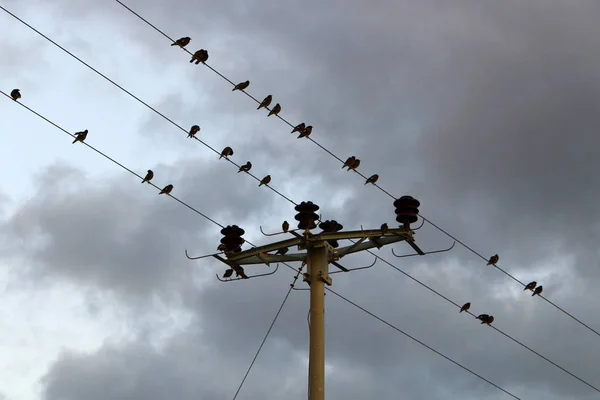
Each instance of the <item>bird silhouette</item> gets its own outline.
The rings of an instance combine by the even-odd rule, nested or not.
[[[278,114],[281,110],[281,106],[278,102],[268,114],[268,116],[274,115],[278,115]]]
[[[285,220],[282,224],[282,231],[284,232],[288,232],[290,226],[288,222],[286,221]]]
[[[152,170],[147,170],[147,174],[146,175],[143,179],[141,183],[145,183],[146,182],[150,183],[154,175],[154,174]]]
[[[494,320],[494,317],[490,315],[486,314],[482,314],[477,317],[476,318],[483,322],[480,323],[482,324],[486,324],[490,325]]]
[[[258,110],[261,108],[265,108],[269,106],[271,104],[272,100],[272,95],[267,95],[259,105],[257,109]]]
[[[298,139],[305,137],[307,137],[308,138],[312,132],[313,127],[310,125],[308,126],[306,126],[300,133],[298,137]]]
[[[238,83],[237,86],[236,84],[232,90],[232,91],[239,90],[244,90],[249,87],[250,83],[250,82],[248,79],[247,81]]]
[[[196,134],[197,133],[199,132],[201,128],[197,125],[193,125],[190,129],[189,133],[188,134],[188,138],[194,138]]]
[[[227,146],[228,147],[225,147],[221,153],[220,157],[218,158],[220,159],[224,157],[228,159],[228,157],[233,155],[234,153],[231,147]]]
[[[271,177],[270,175],[266,175],[261,181],[260,180],[259,187],[263,185],[268,185],[271,181]]]
[[[378,181],[379,177],[379,175],[377,174],[375,174],[371,176],[366,180],[365,185],[371,183],[369,184],[374,184]]]
[[[79,132],[77,132],[74,134],[76,137],[72,143],[73,144],[79,141],[83,143],[87,136],[88,132],[87,128],[86,130]]]
[[[486,265],[494,265],[494,266],[499,262],[499,258],[498,254],[496,254],[491,257]]]
[[[537,282],[536,281],[532,281],[525,286],[524,291],[528,290],[533,291],[535,288],[537,284]]]
[[[209,58],[208,51],[204,49],[200,49],[194,53],[190,61],[190,63],[196,62],[195,63],[197,66],[200,62],[205,63],[208,59]]]
[[[179,39],[177,39],[173,44],[172,42],[171,46],[178,46],[182,48],[183,48],[189,44],[191,40],[191,38],[189,37],[183,37]]]
[[[543,290],[543,286],[541,285],[537,287],[536,287],[532,295],[532,297],[536,295],[540,295],[541,294]]]
[[[252,165],[250,161],[247,162],[247,163],[239,167],[238,173],[241,172],[249,172],[252,167]]]
[[[298,132],[302,132],[304,130],[306,126],[304,122],[303,122],[295,126],[291,132],[291,133]]]
[[[348,166],[348,171],[352,170],[356,170],[360,165],[360,159],[355,158],[352,164],[353,165]]]
[[[460,313],[464,311],[467,312],[470,308],[471,304],[472,303],[468,302],[464,304],[461,308],[459,312]]]
[[[15,101],[16,101],[22,97],[19,89],[13,89],[10,94],[11,98]]]
[[[169,184],[163,188],[159,193],[159,195],[162,194],[169,194],[173,189],[173,185],[171,184]]]
[[[227,250],[227,246],[224,244],[220,244],[217,248],[218,251],[222,252],[226,252]]]
[[[389,229],[388,225],[387,223],[383,223],[380,228],[382,233],[382,235],[386,235]]]
[[[225,279],[230,278],[233,274],[234,270],[232,269],[227,269],[223,275],[224,280]]]
[[[355,156],[351,156],[345,161],[343,167],[342,165],[342,169],[352,166],[356,159],[356,157]]]

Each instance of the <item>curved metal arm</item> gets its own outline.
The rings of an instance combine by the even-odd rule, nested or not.
[[[248,278],[246,279],[251,279],[259,277],[261,277],[274,274],[278,270],[279,264],[280,263],[277,263],[275,268],[272,272],[261,274],[246,277]],[[224,279],[220,278],[218,274],[216,274],[217,279],[222,282],[226,283],[234,281],[242,280],[245,278],[239,278]]]
[[[219,253],[212,253],[204,256],[196,257],[190,257],[186,249],[185,251],[186,257],[191,260],[203,259],[204,258],[212,257],[216,255],[224,254],[223,252]]]
[[[376,263],[378,261],[379,257],[375,256],[374,261],[374,262],[369,265],[362,267],[353,268],[349,269],[346,271],[338,271],[330,272],[329,275],[338,273],[355,271],[358,270],[367,269],[373,267]]]
[[[449,251],[455,246],[456,242],[455,240],[452,245],[447,249],[440,250],[434,251],[424,252],[423,256],[424,255],[438,253],[446,252]],[[418,253],[403,255],[397,255],[392,248],[392,252],[395,257],[400,258],[414,256],[420,255]]]
[[[282,234],[287,233],[291,233],[299,230],[301,229],[297,229],[289,230],[287,232],[283,232],[283,231],[271,234],[268,234],[263,231],[262,226],[259,226],[259,228],[262,234],[266,236],[273,236]]]

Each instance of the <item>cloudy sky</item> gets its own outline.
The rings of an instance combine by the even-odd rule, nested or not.
[[[486,256],[500,253],[500,266],[521,280],[543,283],[545,295],[598,331],[600,327],[599,197],[600,55],[599,1],[513,0],[278,1],[130,1],[126,3],[173,37],[192,36],[190,50],[209,49],[209,64],[234,81],[251,80],[248,92],[260,99],[270,93],[283,107],[282,116],[294,123],[305,121],[314,126],[313,137],[342,158],[358,155],[364,175],[379,174],[381,186],[398,196],[409,194],[421,200],[421,212]],[[220,236],[218,227],[124,171],[8,99],[2,97],[0,135],[0,400],[148,399],[231,399],[292,280],[293,272],[285,268],[263,279],[221,285],[214,276],[225,268],[213,260],[188,261],[183,250],[199,256],[215,250]],[[283,122],[256,111],[256,104],[205,67],[188,64],[189,57],[114,1],[73,0],[41,1],[2,0],[1,4],[182,126],[201,125],[201,138],[216,149],[232,146],[236,163],[252,162],[256,176],[271,174],[273,187],[298,202],[310,200],[320,205],[324,218],[337,220],[350,229],[395,222],[391,199],[350,172],[342,172],[338,162],[309,141],[295,139]],[[23,103],[72,132],[89,129],[88,142],[142,175],[152,168],[156,185],[174,184],[174,195],[223,224],[240,224],[251,243],[267,243],[258,226],[274,232],[284,219],[293,220],[293,206],[229,164],[170,124],[2,11],[0,15],[0,89],[22,89]],[[597,400],[598,393],[472,318],[380,261],[372,270],[332,275],[335,290],[523,399]],[[327,394],[329,399],[504,399],[508,396],[330,294],[327,301]],[[459,245],[451,252],[419,258],[394,259],[388,246],[377,254],[459,304],[470,301],[473,312],[494,314],[494,325],[595,386],[599,387],[600,337],[543,301],[523,292],[520,286]],[[307,397],[308,291],[293,291],[238,399],[299,399]],[[417,233],[417,242],[428,251],[450,246],[451,240],[427,224]],[[365,254],[344,260],[348,268],[372,261]],[[397,244],[396,253],[409,253],[408,245]],[[255,266],[247,271],[266,272],[269,267]]]

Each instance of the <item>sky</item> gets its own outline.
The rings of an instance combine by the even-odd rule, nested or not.
[[[250,80],[249,94],[261,99],[269,93],[282,105],[281,117],[315,126],[311,137],[340,157],[358,156],[364,175],[380,174],[379,184],[396,196],[410,195],[420,200],[422,214],[486,257],[498,253],[501,267],[522,281],[538,281],[549,299],[600,332],[598,181],[600,108],[600,5],[597,1],[517,0],[426,0],[301,2],[129,0],[125,3],[173,37],[192,36],[189,50],[208,49],[210,65],[235,82]],[[214,259],[191,261],[184,256],[214,253],[220,238],[220,228],[131,175],[5,97],[0,99],[0,400],[142,399],[231,399],[294,278],[285,266],[269,277],[222,285],[215,277],[226,269]],[[188,55],[114,1],[4,1],[0,4],[183,127],[200,124],[199,137],[218,150],[231,145],[238,165],[252,160],[255,176],[272,175],[272,186],[296,202],[313,200],[325,219],[335,219],[348,229],[395,225],[392,199],[363,180],[308,140],[298,140],[283,122],[256,110],[256,104],[203,65],[190,65]],[[231,165],[9,15],[0,12],[0,90],[21,89],[23,103],[70,132],[90,130],[86,141],[141,175],[152,168],[156,186],[174,185],[173,195],[222,224],[242,226],[247,240],[258,245],[271,241],[259,231],[276,232],[284,219],[294,221],[294,206]],[[524,400],[597,400],[597,392],[468,315],[380,261],[369,270],[333,275],[332,289]],[[510,397],[331,294],[326,297],[327,357],[327,399],[506,399]],[[411,248],[399,242],[375,253],[460,305],[469,300],[472,312],[494,314],[494,326],[599,388],[600,337],[522,287],[457,243],[451,252],[397,259],[390,253],[408,254]],[[309,292],[293,290],[237,399],[301,399],[307,396]],[[453,241],[427,223],[415,235],[424,250],[448,248]],[[343,260],[346,267],[360,267],[373,261],[361,253]],[[246,267],[249,274],[269,272],[269,266]]]

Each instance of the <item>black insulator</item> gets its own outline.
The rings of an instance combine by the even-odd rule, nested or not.
[[[329,220],[322,222],[319,226],[323,231],[325,233],[330,233],[337,232],[343,229],[343,226],[336,221],[334,220]],[[327,241],[334,248],[335,248],[339,247],[339,244],[337,240],[333,239]]]
[[[295,217],[296,220],[299,221],[298,226],[299,229],[306,229],[310,230],[316,228],[316,222],[320,217],[315,213],[319,208],[319,206],[309,201],[307,202],[302,202],[294,208],[298,213]]]
[[[420,202],[416,199],[410,196],[402,196],[402,197],[394,201],[395,212],[397,215],[396,220],[397,222],[406,226],[417,221],[418,219],[419,210]]]
[[[220,241],[226,248],[226,251],[231,252],[241,252],[241,246],[245,241],[241,236],[246,232],[236,225],[231,225],[233,226],[228,226],[222,229],[221,232],[224,236]]]

